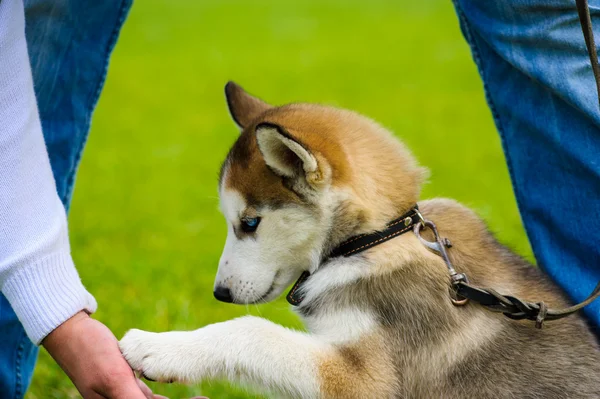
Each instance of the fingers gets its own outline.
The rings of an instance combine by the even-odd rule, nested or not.
[[[133,386],[123,387],[114,393],[116,394],[110,396],[111,399],[153,399],[152,393],[148,396],[140,390],[140,388],[134,383],[131,385]]]
[[[136,381],[141,390],[148,399],[170,399],[167,397],[162,395],[154,394],[152,392],[148,386],[142,381],[138,379],[136,379]]]
[[[149,387],[142,381],[136,378],[136,382],[138,386],[147,399],[152,399],[156,398],[157,395],[153,395],[153,394]]]
[[[152,392],[148,386],[142,381],[138,379],[136,379],[136,381],[140,389],[145,396],[149,399],[170,399],[167,397],[162,395],[154,394]],[[194,397],[189,399],[210,399],[207,397],[201,396],[198,396]]]
[[[136,378],[130,369],[128,373],[114,375],[112,380],[104,383],[104,389],[101,393],[108,393],[107,397],[111,399],[154,399],[152,392],[143,382]]]

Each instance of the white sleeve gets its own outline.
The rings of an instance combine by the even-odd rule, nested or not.
[[[55,328],[81,310],[96,311],[96,302],[83,286],[71,258],[65,211],[57,193],[41,129],[33,85],[25,38],[23,0],[0,0],[0,289],[10,303],[31,340],[37,344]]]

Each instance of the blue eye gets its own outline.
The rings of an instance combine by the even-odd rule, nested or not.
[[[241,225],[242,231],[246,232],[247,233],[254,232],[257,228],[260,222],[260,218],[256,217],[257,218],[245,218],[241,219]]]

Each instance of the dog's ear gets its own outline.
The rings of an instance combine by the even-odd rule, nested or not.
[[[288,179],[297,179],[303,175],[306,182],[313,186],[320,185],[330,180],[330,169],[326,161],[320,157],[314,154],[303,144],[291,136],[283,127],[269,123],[261,123],[256,128],[256,136],[259,149],[265,160],[267,166],[277,174]]]
[[[272,106],[253,96],[244,91],[244,89],[235,83],[231,81],[226,84],[225,89],[226,99],[230,113],[234,121],[238,126],[242,130],[248,126],[251,121],[259,115],[272,107]]]

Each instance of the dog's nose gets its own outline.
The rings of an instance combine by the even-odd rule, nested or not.
[[[215,290],[214,291],[214,295],[217,300],[228,303],[232,303],[233,301],[229,288],[222,286],[217,286]]]

